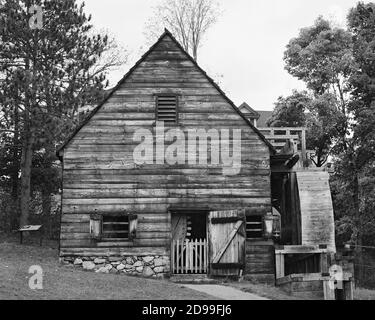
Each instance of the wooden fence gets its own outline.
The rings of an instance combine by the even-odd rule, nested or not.
[[[173,274],[206,274],[208,270],[208,245],[207,240],[196,239],[194,240],[173,240],[171,250],[172,270]]]

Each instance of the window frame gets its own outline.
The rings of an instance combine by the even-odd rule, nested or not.
[[[90,233],[92,239],[101,242],[124,242],[133,243],[136,237],[136,234],[138,219],[137,215],[133,214],[124,213],[120,213],[114,212],[116,213],[101,213],[103,214],[96,213],[90,215]],[[107,217],[128,217],[127,229],[128,233],[127,232],[127,237],[121,238],[112,238],[104,237],[104,233],[103,230],[105,221],[103,220]],[[93,225],[96,224],[96,230],[100,233],[96,235],[93,233]]]
[[[246,240],[255,241],[264,239],[264,215],[262,214],[246,214],[245,218],[246,228]],[[249,225],[252,224],[259,225],[261,230],[261,231],[258,230],[254,231],[250,231],[248,228],[248,223]],[[250,232],[259,232],[261,236],[257,237],[249,237],[248,234]],[[249,217],[250,218],[257,218],[261,220],[259,221],[250,221],[253,223],[248,222]]]

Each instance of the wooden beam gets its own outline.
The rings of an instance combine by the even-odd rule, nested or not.
[[[244,268],[244,265],[240,263],[212,263],[211,266],[212,269],[235,269]]]
[[[230,223],[234,223],[240,220],[242,221],[244,219],[241,217],[223,217],[221,218],[212,218],[211,221],[212,224],[219,224]]]
[[[296,254],[315,253],[326,253],[327,251],[327,249],[322,249],[317,246],[299,245],[301,246],[284,246],[283,249],[277,249],[276,248],[275,253],[288,254]]]

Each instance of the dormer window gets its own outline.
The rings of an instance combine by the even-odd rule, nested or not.
[[[177,123],[178,117],[178,112],[177,108],[178,104],[178,100],[177,96],[171,95],[159,95],[156,99],[156,117],[157,121],[163,121],[166,123]]]

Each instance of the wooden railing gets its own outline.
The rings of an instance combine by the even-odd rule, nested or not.
[[[314,266],[313,268],[319,269],[316,273],[324,273],[328,272],[327,249],[320,246],[314,246],[301,245],[297,246],[284,246],[276,247],[275,250],[276,275],[276,279],[282,278],[290,274],[286,268],[285,259],[285,255],[293,255],[295,256],[300,255],[302,259],[298,260],[298,257],[295,262],[296,263],[294,271],[296,273],[306,273],[307,264],[306,266],[305,263],[316,263],[315,258],[309,261],[314,254],[320,256],[318,261],[319,265],[318,267]],[[301,268],[300,270],[296,269],[300,266]]]
[[[173,240],[172,243],[171,250],[172,270],[173,274],[206,274],[208,270],[208,245],[207,240],[198,239],[194,240]]]
[[[301,154],[302,161],[306,159],[306,128],[300,127],[268,127],[264,128],[257,128],[275,148],[278,151],[282,149],[288,140],[292,140],[296,145],[296,151]]]

